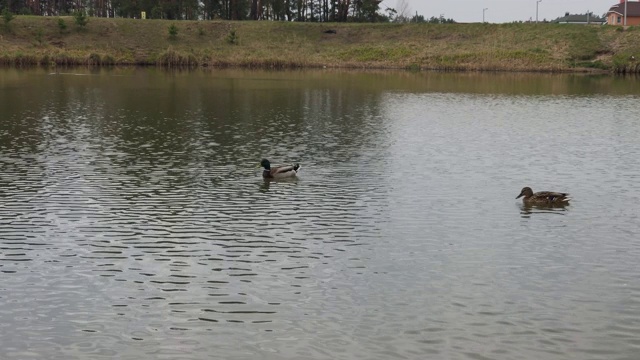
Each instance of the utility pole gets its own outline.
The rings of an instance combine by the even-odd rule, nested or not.
[[[485,23],[485,11],[489,9],[487,8],[483,8],[483,23]]]
[[[628,0],[625,0],[624,3],[625,7],[624,5],[624,24],[622,25],[627,26],[627,4]]]
[[[543,0],[537,0],[536,5],[536,23],[538,23],[538,7],[539,3]]]

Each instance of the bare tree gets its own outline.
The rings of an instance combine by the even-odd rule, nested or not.
[[[411,13],[412,11],[407,0],[398,0],[397,3],[396,8],[397,14],[394,20],[394,21],[399,22],[409,22],[411,19]]]

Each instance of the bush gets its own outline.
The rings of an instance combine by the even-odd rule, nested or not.
[[[40,65],[45,66],[49,66],[51,61],[49,55],[43,55],[39,62]]]
[[[59,29],[61,33],[65,31],[67,29],[67,25],[63,18],[58,18],[57,24]]]
[[[166,51],[160,54],[159,55],[156,60],[156,64],[161,66],[172,67],[181,67],[198,66],[198,59],[192,54],[186,54],[178,52],[170,48]]]
[[[230,44],[238,44],[238,38],[236,34],[235,30],[231,30],[227,36],[226,38],[226,42]]]
[[[43,30],[40,28],[36,31],[35,38],[38,43],[38,44],[42,45],[43,39]]]
[[[418,64],[413,63],[406,67],[407,70],[413,72],[419,72],[421,69],[420,65]]]
[[[2,13],[2,15],[4,22],[7,27],[9,27],[9,23],[15,18],[13,14],[6,8],[5,8]]]
[[[104,55],[102,59],[102,65],[114,65],[115,63],[115,59],[110,55]]]
[[[85,27],[88,21],[88,20],[84,12],[80,11],[76,11],[73,15],[75,23],[80,27]]]
[[[91,53],[89,56],[88,61],[88,65],[100,65],[101,63],[101,59],[100,55],[95,53]]]
[[[38,60],[35,56],[23,54],[19,52],[15,54],[14,59],[14,64],[17,66],[26,66],[38,64]]]
[[[175,24],[171,24],[168,29],[169,34],[171,38],[175,38],[177,36],[178,32],[178,30]]]

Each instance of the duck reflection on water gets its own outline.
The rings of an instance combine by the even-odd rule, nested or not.
[[[272,183],[277,184],[297,184],[298,182],[298,178],[296,177],[289,177],[291,178],[273,179],[267,178],[263,178],[259,186],[259,191],[265,193],[269,191],[271,187]]]

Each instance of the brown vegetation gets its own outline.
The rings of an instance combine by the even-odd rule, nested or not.
[[[640,69],[636,59],[640,59],[640,31],[636,28],[623,29],[614,27],[542,24],[403,24],[301,23],[258,21],[185,21],[91,18],[85,27],[77,27],[70,16],[61,18],[70,26],[61,30],[58,17],[17,16],[8,27],[0,30],[0,63],[10,65],[89,65],[93,66],[116,65],[145,65],[175,67],[225,66],[268,68],[322,67],[434,69],[441,70],[542,71],[606,71],[635,72]],[[172,36],[168,30],[172,24],[178,29]]]

